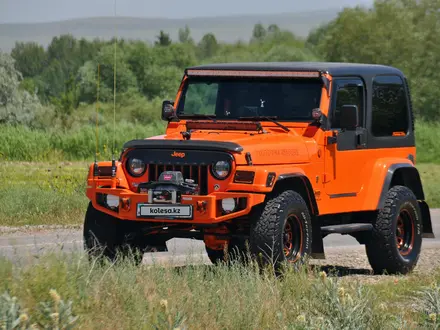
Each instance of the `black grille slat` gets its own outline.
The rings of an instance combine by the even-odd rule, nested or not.
[[[202,195],[208,194],[208,179],[207,181],[208,175],[208,166],[202,166],[200,170],[202,179],[203,178],[207,178],[204,180],[200,181],[200,191]]]
[[[169,165],[153,164],[148,165],[148,181],[157,181],[161,173],[165,171],[177,170],[182,172],[184,179],[190,179],[194,180],[194,183],[199,184],[200,190],[200,194],[204,195],[208,194],[208,166],[204,165]]]

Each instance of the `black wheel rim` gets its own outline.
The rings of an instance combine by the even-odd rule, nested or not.
[[[292,214],[287,219],[284,226],[283,237],[283,248],[284,254],[287,260],[291,262],[296,262],[301,256],[303,239],[302,230],[302,224],[300,220],[299,220],[297,216]]]
[[[396,244],[400,254],[403,256],[406,256],[411,253],[414,245],[414,240],[415,236],[414,234],[415,230],[414,225],[414,221],[413,217],[408,211],[404,209],[405,210],[401,210],[397,219],[396,232]]]

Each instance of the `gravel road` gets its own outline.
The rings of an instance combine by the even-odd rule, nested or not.
[[[6,227],[0,228],[0,257],[5,257],[14,261],[35,260],[35,257],[46,252],[57,251],[69,252],[76,251],[81,251],[83,247],[81,227],[67,229],[43,227],[11,228]],[[371,269],[365,254],[364,246],[359,245],[356,240],[349,236],[331,235],[324,239],[326,260],[313,260],[312,264],[329,267],[335,267],[343,275],[370,275]],[[144,263],[149,264],[153,262],[168,263],[179,265],[187,263],[189,255],[197,257],[195,262],[210,263],[206,255],[203,242],[199,241],[183,239],[173,239],[167,243],[170,252],[150,253],[144,255]],[[429,272],[436,268],[440,268],[440,257],[438,253],[440,246],[440,209],[432,209],[431,213],[436,239],[424,239],[421,256],[415,272]]]

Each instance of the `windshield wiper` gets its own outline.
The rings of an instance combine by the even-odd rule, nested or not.
[[[280,127],[287,132],[291,131],[290,130],[289,128],[283,125],[277,121],[275,120],[279,117],[275,116],[252,116],[248,117],[239,117],[238,120],[266,120],[274,123],[278,126]]]

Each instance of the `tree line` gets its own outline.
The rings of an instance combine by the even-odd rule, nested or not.
[[[127,99],[141,96],[148,101],[174,97],[185,67],[203,63],[256,61],[323,61],[373,63],[396,66],[407,75],[412,91],[414,107],[418,118],[440,119],[440,90],[436,84],[440,78],[440,72],[437,68],[440,58],[440,0],[376,0],[372,8],[357,7],[344,9],[334,20],[319,27],[311,32],[307,38],[300,38],[290,31],[282,30],[275,24],[267,26],[257,23],[249,40],[226,44],[219,42],[214,34],[207,32],[199,42],[194,42],[189,26],[179,29],[178,40],[171,40],[169,35],[161,31],[153,43],[116,39],[107,41],[78,39],[70,35],[61,35],[53,38],[47,49],[34,42],[17,42],[10,54],[0,54],[0,122],[25,122],[24,118],[30,117],[35,106],[52,106],[60,116],[70,116],[82,105],[96,103],[98,91],[97,87],[98,67],[100,72],[99,95],[100,102],[111,102],[113,98],[114,61],[116,52],[116,82],[118,98]]]

